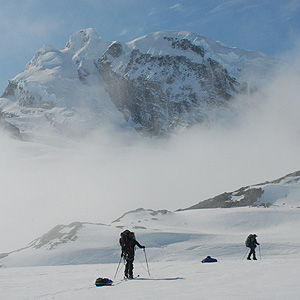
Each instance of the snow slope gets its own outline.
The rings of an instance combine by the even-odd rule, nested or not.
[[[216,256],[224,260],[229,259],[243,255],[245,250],[244,241],[249,233],[257,233],[263,245],[264,252],[270,257],[279,257],[283,255],[296,256],[300,253],[300,235],[298,230],[300,221],[300,209],[296,208],[277,207],[269,208],[242,208],[196,210],[170,213],[157,213],[150,210],[139,209],[126,215],[118,222],[114,222],[109,225],[82,223],[74,223],[67,226],[62,226],[53,229],[45,235],[29,244],[26,248],[13,252],[7,255],[3,254],[0,264],[7,267],[78,264],[112,263],[119,261],[120,253],[118,241],[120,232],[127,228],[135,231],[138,241],[147,247],[148,256],[151,261],[158,261],[197,260],[208,255]]]

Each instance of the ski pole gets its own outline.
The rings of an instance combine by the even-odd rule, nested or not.
[[[144,265],[141,261],[137,255],[136,257],[137,259],[145,271],[148,272],[148,271]]]
[[[259,246],[258,249],[259,247],[259,251],[260,261],[261,259],[261,255],[260,244]]]
[[[145,249],[144,247],[143,251],[144,249],[144,253],[147,267],[149,276],[150,278],[150,274],[148,262]]]
[[[248,249],[246,249],[246,251],[242,259],[243,261],[248,251]]]
[[[115,273],[113,281],[114,280],[115,280],[117,274],[119,269],[120,263],[121,265],[122,255],[119,262],[119,263],[117,267],[117,269]]]

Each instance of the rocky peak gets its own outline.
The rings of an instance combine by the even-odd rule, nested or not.
[[[70,39],[66,45],[64,52],[70,52],[73,56],[73,60],[83,59],[89,60],[93,60],[102,56],[108,45],[108,43],[104,42],[98,34],[91,28],[86,29],[78,31],[70,37]]]
[[[92,29],[91,28],[87,29],[81,30],[72,35],[66,45],[66,48],[70,49],[71,51],[75,52],[81,49],[85,46],[93,39],[100,40],[100,36]]]

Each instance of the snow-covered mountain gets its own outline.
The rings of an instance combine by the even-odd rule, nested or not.
[[[27,247],[8,253],[0,254],[0,265],[6,267],[23,266],[111,263],[119,261],[120,249],[118,242],[120,232],[127,228],[136,232],[136,236],[140,243],[146,245],[149,258],[152,262],[156,261],[185,260],[197,260],[208,255],[213,255],[224,259],[244,254],[244,239],[250,232],[256,232],[264,244],[264,250],[269,256],[284,255],[299,255],[300,243],[299,235],[300,213],[299,188],[300,190],[299,172],[295,172],[277,180],[241,189],[237,192],[228,193],[229,200],[238,202],[237,207],[217,205],[211,205],[211,207],[232,207],[228,208],[196,209],[203,208],[199,204],[186,210],[172,212],[167,210],[160,210],[156,211],[142,208],[126,213],[109,224],[75,222],[68,225],[58,225],[47,233],[31,242]],[[261,196],[259,200],[251,201],[242,200],[251,194],[251,189],[261,189]],[[143,255],[137,249],[137,255]],[[263,203],[268,203],[268,205],[258,205]],[[273,243],[277,243],[275,249]]]
[[[163,135],[199,123],[209,116],[216,108],[225,108],[232,97],[242,93],[251,93],[267,81],[272,70],[280,65],[281,61],[262,54],[225,46],[219,42],[215,42],[205,37],[187,32],[176,32],[162,31],[151,34],[126,43],[115,42],[109,43],[103,41],[93,29],[84,29],[72,35],[65,48],[60,51],[49,45],[44,45],[26,66],[23,72],[10,81],[0,100],[1,117],[19,130],[23,136],[37,130],[48,128],[72,136],[80,136],[106,126],[116,127],[123,130],[130,130],[134,128],[146,135]]]

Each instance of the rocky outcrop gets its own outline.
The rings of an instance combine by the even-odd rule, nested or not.
[[[29,244],[28,247],[32,247],[36,249],[38,249],[44,246],[46,246],[48,250],[50,250],[57,246],[57,245],[71,241],[75,241],[77,238],[77,233],[84,225],[84,223],[79,222],[75,222],[66,226],[64,225],[58,225],[42,236]]]
[[[137,49],[131,50],[128,61],[121,43],[112,43],[97,64],[100,76],[105,83],[106,89],[112,101],[123,114],[127,121],[132,121],[135,127],[145,135],[165,135],[178,128],[187,127],[200,122],[207,116],[208,112],[217,106],[225,106],[231,97],[241,92],[240,85],[227,71],[221,64],[211,58],[203,59],[205,53],[203,48],[194,46],[186,40],[177,40],[169,39],[173,47],[185,50],[190,49],[199,56],[199,62],[195,62],[186,56],[162,55],[145,54]]]
[[[209,199],[202,201],[197,204],[182,210],[202,209],[207,208],[227,208],[234,207],[253,206],[262,195],[265,192],[260,188],[255,188],[249,189],[243,188],[238,191],[234,193],[224,193]],[[238,197],[238,201],[236,198],[234,197]]]
[[[160,210],[154,210],[150,209],[138,208],[138,209],[124,213],[122,216],[112,222],[113,223],[121,222],[125,217],[129,216],[129,217],[134,214],[142,212],[143,213],[145,213],[145,215],[148,215],[152,217],[160,215],[160,216],[163,215],[172,214],[172,212],[164,209]]]
[[[300,180],[300,171],[296,171],[285,176],[272,181],[266,181],[266,182],[250,186],[240,188],[240,189],[230,193],[226,192],[209,199],[201,201],[194,205],[184,209],[180,209],[177,211],[197,209],[212,208],[228,208],[232,207],[255,206],[259,206],[268,207],[274,204],[270,202],[275,202],[280,199],[283,199],[288,196],[289,192],[289,187],[295,185],[299,184]],[[271,191],[276,189],[276,193]],[[282,191],[280,193],[278,189]]]

